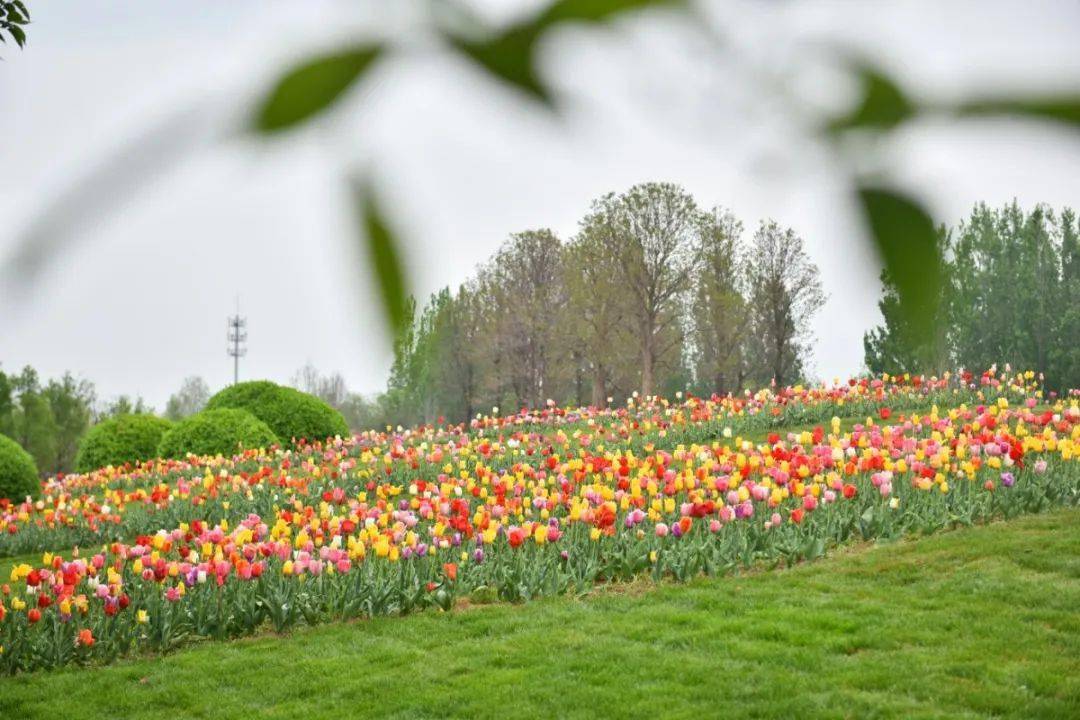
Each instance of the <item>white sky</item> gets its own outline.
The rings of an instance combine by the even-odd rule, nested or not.
[[[284,380],[308,360],[324,371],[342,371],[352,389],[373,393],[384,386],[390,355],[365,264],[355,250],[343,179],[358,168],[375,172],[405,248],[417,296],[463,281],[513,231],[546,226],[569,238],[593,197],[651,179],[681,183],[703,204],[729,206],[751,230],[766,215],[795,228],[806,240],[831,297],[814,322],[818,343],[812,368],[825,379],[860,370],[863,332],[877,321],[877,272],[851,212],[844,170],[812,136],[810,122],[850,99],[853,88],[825,47],[857,51],[889,67],[916,95],[938,100],[973,93],[1080,89],[1080,3],[905,2],[899,3],[743,2],[708,8],[708,16],[724,39],[719,51],[693,24],[657,12],[625,20],[614,29],[566,29],[544,47],[545,70],[568,99],[564,116],[554,119],[423,42],[411,2],[338,2],[49,0],[29,3],[33,18],[26,50],[0,49],[0,257],[7,254],[40,211],[156,121],[187,107],[218,140],[187,148],[182,161],[152,172],[118,200],[105,188],[100,213],[80,210],[70,245],[53,259],[26,296],[0,286],[0,363],[8,372],[30,363],[48,378],[68,370],[94,381],[102,398],[139,393],[160,409],[185,375],[202,374],[215,389],[231,380],[231,361],[225,354],[225,320],[238,294],[249,323],[249,351],[240,374]],[[879,149],[896,181],[929,202],[940,220],[955,224],[978,200],[1080,206],[1080,135],[1039,124],[920,121]],[[260,88],[303,52],[370,31],[401,38],[412,48],[409,57],[384,67],[332,117],[284,140],[267,143],[237,137],[232,129]],[[492,19],[503,20],[537,3],[491,0],[475,4]]]

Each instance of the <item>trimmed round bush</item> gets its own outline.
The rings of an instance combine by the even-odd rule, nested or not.
[[[75,462],[76,472],[85,473],[110,465],[119,466],[128,463],[134,464],[157,457],[157,449],[163,435],[173,426],[170,421],[151,414],[131,414],[118,416],[103,421],[90,428],[81,441]]]
[[[246,410],[267,424],[276,435],[284,441],[306,439],[310,441],[322,441],[337,435],[347,437],[350,433],[347,423],[339,412],[317,397],[268,381],[251,381],[237,384],[221,390],[208,401],[207,409],[234,408]]]
[[[40,491],[40,486],[37,469],[33,458],[17,443],[6,436],[0,435],[0,498],[6,498],[15,501],[21,501],[28,496],[37,497]]]
[[[263,448],[278,443],[278,438],[266,424],[245,410],[229,408],[206,410],[178,422],[162,437],[157,453],[164,458],[183,458],[189,453],[197,455],[234,455],[242,448]]]

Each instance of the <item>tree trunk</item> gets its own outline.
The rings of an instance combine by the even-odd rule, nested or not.
[[[574,403],[579,406],[583,404],[584,386],[584,374],[582,371],[581,353],[575,352],[571,355],[574,363]]]
[[[592,392],[592,406],[599,408],[606,407],[607,399],[606,371],[603,366],[597,365],[594,370],[594,374]]]
[[[775,381],[777,388],[783,387],[783,348],[782,344],[774,356],[773,371],[773,380]]]
[[[653,393],[653,358],[651,342],[647,342],[642,353],[642,378],[641,382],[642,388],[642,395],[647,397]]]
[[[463,396],[463,404],[465,413],[464,422],[466,428],[474,415],[473,398],[473,373],[470,365],[465,372],[465,382]]]

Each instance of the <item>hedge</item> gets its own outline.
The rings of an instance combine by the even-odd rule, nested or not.
[[[238,409],[223,408],[212,410],[206,410],[178,422],[163,437],[157,452],[164,458],[182,458],[190,453],[196,455],[233,455],[243,448],[262,448],[278,443],[278,438],[267,425],[248,412]]]
[[[37,469],[33,458],[15,441],[0,434],[0,498],[6,498],[15,501],[21,501],[28,496],[37,497],[40,491],[40,486]]]
[[[170,421],[151,414],[132,414],[117,416],[101,422],[91,428],[82,439],[75,462],[76,472],[85,473],[107,466],[121,466],[127,463],[134,464],[157,457],[157,449],[163,435],[173,426]]]
[[[317,397],[268,381],[249,381],[228,387],[213,396],[207,404],[207,409],[234,408],[246,410],[267,424],[276,435],[285,442],[303,439],[311,441],[321,441],[334,436],[347,437],[350,432],[347,423],[339,412]]]

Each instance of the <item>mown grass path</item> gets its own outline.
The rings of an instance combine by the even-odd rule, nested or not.
[[[0,718],[172,717],[243,718],[443,717],[912,718],[1080,718],[1080,510],[1071,509],[885,545],[849,547],[822,561],[792,569],[656,586],[646,582],[602,589],[583,599],[553,598],[522,606],[496,605],[303,629],[288,636],[202,644],[166,657],[124,661],[109,667],[72,669],[0,679]]]

